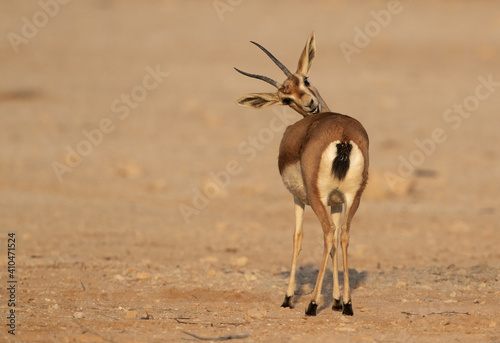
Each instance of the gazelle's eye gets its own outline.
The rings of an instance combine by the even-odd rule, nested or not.
[[[307,77],[306,78],[305,76],[304,81],[305,86],[310,86],[310,84]]]
[[[290,105],[291,101],[291,99],[289,98],[284,98],[282,101],[283,104],[286,105]]]

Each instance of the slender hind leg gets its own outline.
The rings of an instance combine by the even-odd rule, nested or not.
[[[342,210],[342,205],[331,206],[331,213],[332,219],[334,226],[334,241],[331,252],[332,259],[333,265],[333,300],[332,309],[335,311],[342,311],[342,305],[340,299],[340,291],[338,273],[338,257],[340,222],[340,217]]]
[[[295,280],[296,272],[297,257],[301,249],[301,244],[303,236],[303,216],[305,204],[297,198],[294,198],[295,207],[296,225],[293,239],[294,245],[293,249],[292,262],[289,281],[284,300],[281,306],[286,307],[293,308],[293,302],[292,304],[296,284]]]
[[[352,303],[350,293],[349,277],[348,260],[348,251],[350,232],[350,226],[352,218],[356,212],[359,205],[359,197],[354,198],[346,196],[345,207],[345,214],[342,225],[341,230],[341,243],[343,259],[344,290],[343,301],[343,307],[342,314],[352,316],[353,314]]]
[[[322,225],[324,240],[324,249],[321,263],[315,287],[313,292],[312,299],[306,311],[306,315],[315,316],[317,308],[321,295],[321,290],[329,255],[334,242],[334,229],[332,220],[330,215],[328,212],[326,204],[322,203],[319,197],[310,197],[318,200],[311,201],[311,206],[319,219]]]

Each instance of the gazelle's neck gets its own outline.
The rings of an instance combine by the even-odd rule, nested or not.
[[[320,108],[319,112],[331,112],[331,111],[328,106],[315,87],[309,87],[312,88],[313,92],[319,103]]]

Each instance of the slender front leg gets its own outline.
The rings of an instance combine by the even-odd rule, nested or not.
[[[303,217],[305,205],[303,202],[296,198],[294,198],[295,208],[296,225],[294,233],[293,242],[294,246],[293,247],[292,264],[291,268],[289,281],[286,293],[285,298],[281,306],[286,307],[293,308],[293,304],[292,302],[295,290],[296,285],[295,278],[296,273],[297,257],[301,249],[301,245],[303,236]]]
[[[340,217],[342,210],[342,205],[331,206],[331,213],[332,219],[334,226],[334,241],[331,252],[333,265],[333,300],[332,309],[335,311],[342,311],[342,304],[340,300],[340,291],[338,273],[338,253],[339,243],[340,221]]]

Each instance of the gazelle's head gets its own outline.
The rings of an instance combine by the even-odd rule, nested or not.
[[[307,41],[298,63],[297,71],[293,74],[279,61],[268,51],[258,43],[252,42],[265,52],[273,61],[286,75],[287,79],[281,84],[265,76],[247,73],[235,68],[239,72],[244,75],[262,80],[276,87],[277,91],[274,93],[254,93],[248,94],[236,100],[238,105],[254,108],[262,108],[273,105],[280,104],[289,106],[305,117],[306,116],[328,110],[328,108],[315,88],[309,83],[308,78],[310,68],[316,52],[314,30],[310,35]]]

